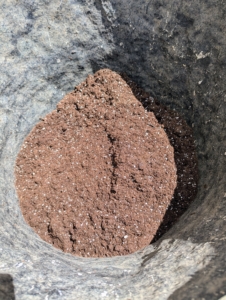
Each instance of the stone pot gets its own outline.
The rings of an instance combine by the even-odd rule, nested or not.
[[[0,34],[0,62],[1,70],[0,83],[0,217],[0,299],[35,299],[126,299],[219,299],[226,294],[226,260],[225,256],[226,248],[226,138],[225,134],[226,114],[226,37],[225,32],[226,2],[218,0],[212,1],[192,0],[188,1],[144,0],[114,0],[26,1],[9,0],[0,4],[1,29]],[[41,240],[25,222],[20,210],[14,184],[14,166],[16,157],[24,138],[38,121],[55,107],[65,94],[70,91],[89,74],[101,68],[109,68],[115,71],[124,72],[161,102],[180,112],[194,130],[199,161],[200,182],[197,198],[175,226],[157,242],[131,255],[119,257],[92,259],[75,257],[60,251]]]

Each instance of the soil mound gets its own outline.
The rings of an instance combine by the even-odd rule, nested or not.
[[[129,254],[150,244],[160,225],[174,193],[177,181],[176,168],[174,160],[174,151],[162,126],[157,120],[152,112],[148,112],[136,98],[127,83],[117,73],[105,69],[97,72],[94,76],[90,76],[82,83],[76,87],[75,91],[65,96],[54,111],[47,115],[41,122],[37,124],[26,138],[16,161],[16,186],[22,211],[26,221],[45,241],[64,251],[80,256],[91,257],[97,257],[121,255]]]

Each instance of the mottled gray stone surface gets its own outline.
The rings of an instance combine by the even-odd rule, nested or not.
[[[58,0],[54,1],[26,0],[7,0],[0,3],[0,210],[0,273],[12,275],[16,299],[144,299],[218,299],[226,293],[226,236],[226,138],[225,134],[226,112],[226,2],[221,0],[192,0],[188,1],[144,0]],[[53,109],[61,98],[88,75],[103,67],[108,67],[114,70],[126,72],[139,84],[160,100],[182,113],[190,125],[194,126],[199,161],[200,177],[199,192],[196,200],[187,212],[173,228],[157,243],[129,256],[106,259],[84,259],[62,253],[40,239],[24,221],[20,211],[15,191],[13,170],[16,157],[24,138],[38,120]],[[2,288],[0,279],[0,292]]]

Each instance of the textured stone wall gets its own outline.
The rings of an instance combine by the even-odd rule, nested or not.
[[[226,138],[225,134],[226,112],[226,37],[225,33],[226,21],[226,3],[220,0],[210,1],[193,0],[189,1],[143,0],[120,1],[116,0],[53,1],[27,0],[8,0],[0,4],[0,171],[0,273],[12,275],[16,299],[179,299],[218,299],[226,293],[226,282],[223,276],[226,268],[225,254],[226,250],[226,204]],[[20,211],[15,191],[13,170],[16,157],[24,138],[38,120],[53,109],[66,93],[70,91],[89,74],[103,67],[125,72],[155,97],[183,114],[187,121],[194,129],[199,159],[200,180],[198,197],[188,211],[172,229],[157,243],[129,256],[106,259],[81,259],[60,252],[40,239],[25,222]],[[0,280],[0,291],[4,290],[1,286],[4,280]]]

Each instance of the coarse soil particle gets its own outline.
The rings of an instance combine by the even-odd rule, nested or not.
[[[94,76],[90,76],[58,104],[56,109],[35,126],[25,140],[17,158],[15,171],[16,179],[16,186],[22,212],[27,223],[39,234],[41,238],[66,252],[85,257],[97,257],[123,255],[131,253],[148,245],[159,232],[160,225],[164,220],[164,216],[172,198],[177,183],[177,179],[173,148],[170,144],[162,125],[158,123],[153,113],[144,109],[141,103],[134,97],[135,85],[133,92],[125,81],[116,73],[106,69],[97,72]],[[149,100],[148,106],[154,110],[154,103]],[[177,125],[178,137],[183,126]]]

